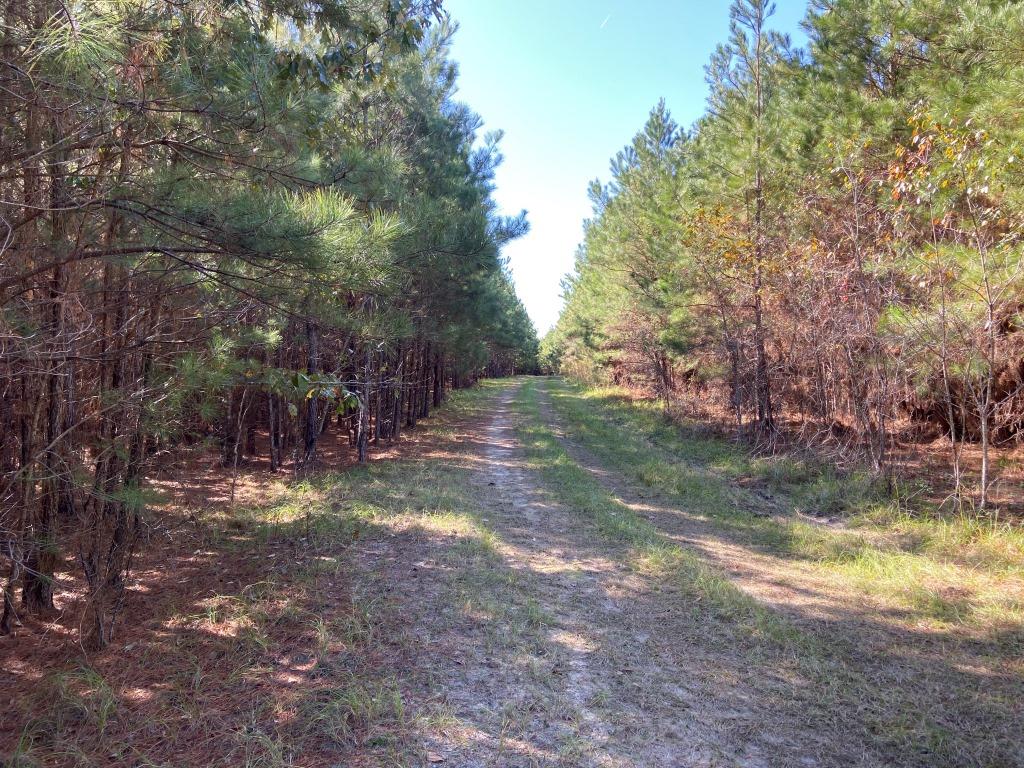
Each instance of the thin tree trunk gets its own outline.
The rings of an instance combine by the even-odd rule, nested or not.
[[[305,438],[303,464],[308,465],[314,461],[317,441],[319,434],[318,406],[319,398],[315,395],[306,399],[306,407]],[[320,361],[319,336],[317,327],[312,321],[306,321],[307,349],[307,372],[312,375],[318,373]]]

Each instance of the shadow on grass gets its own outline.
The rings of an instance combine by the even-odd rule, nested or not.
[[[485,501],[498,491],[470,475],[514,485],[518,476],[486,474],[514,466],[513,451],[494,454],[492,437],[473,427],[496,409],[493,385],[456,401],[459,418],[436,426],[440,439],[414,458],[311,479],[276,501],[194,531],[189,548],[160,553],[143,563],[125,611],[147,618],[107,654],[69,662],[55,653],[52,667],[14,668],[19,690],[37,689],[19,700],[19,717],[3,738],[21,740],[15,764],[284,766],[346,764],[358,756],[374,764],[421,765],[433,748],[455,766],[466,744],[508,764],[586,764],[590,757],[581,734],[581,705],[623,728],[610,745],[624,767],[644,764],[630,751],[637,740],[680,731],[697,755],[760,759],[770,765],[795,765],[805,758],[821,765],[1020,766],[1021,669],[1009,653],[1020,641],[1012,632],[973,645],[952,633],[908,627],[897,630],[865,606],[845,606],[831,619],[753,599],[733,585],[708,550],[681,554],[637,521],[587,474],[570,477],[582,496],[562,498],[559,484],[527,490],[524,504],[537,515],[560,516],[564,527],[533,525],[520,507],[498,516]],[[595,565],[542,570],[531,566],[528,555],[560,553],[586,564],[620,556],[643,577],[645,586],[628,594],[628,622],[595,614],[579,645],[566,635],[581,630],[539,598],[548,586],[571,591],[579,578],[592,579],[605,599],[614,600],[620,577]],[[583,654],[606,673],[581,699],[566,671]],[[598,529],[585,543],[568,528],[578,519]]]
[[[690,603],[700,605],[715,633],[725,633],[733,647],[751,649],[754,664],[760,655],[771,660],[752,669],[747,679],[767,679],[788,667],[799,683],[784,686],[774,705],[799,720],[813,716],[816,723],[832,725],[830,736],[853,750],[843,758],[834,754],[827,765],[850,764],[858,749],[878,748],[880,764],[921,765],[1020,765],[1024,746],[1018,725],[1024,699],[1024,669],[1019,661],[1024,635],[1013,611],[1006,617],[985,620],[976,632],[960,627],[978,608],[965,593],[936,594],[925,585],[910,591],[910,604],[891,610],[857,598],[857,591],[811,583],[771,583],[772,557],[796,558],[810,568],[850,563],[849,577],[876,578],[889,566],[897,578],[909,570],[886,559],[909,556],[900,550],[882,552],[858,534],[825,530],[810,538],[784,520],[752,518],[740,505],[730,506],[732,490],[704,467],[694,468],[717,488],[692,491],[687,482],[651,482],[642,469],[650,453],[611,418],[589,410],[581,416],[579,396],[558,383],[552,387],[558,411],[569,421],[570,436],[609,465],[660,491],[629,507],[614,496],[620,483],[607,471],[578,465],[543,421],[543,409],[534,388],[527,388],[521,405],[532,417],[523,434],[538,466],[568,505],[593,519],[604,533],[630,542],[644,556],[634,557],[641,567],[653,563],[652,574],[677,588]],[[739,563],[745,568],[763,568],[761,597],[752,596],[731,582],[730,572]],[[673,459],[667,466],[689,473],[693,465]],[[784,587],[786,600],[772,601],[772,586]],[[682,519],[711,520],[711,525],[679,524]],[[673,505],[647,501],[652,496],[667,496]],[[880,560],[874,573],[861,561]],[[931,617],[947,624],[919,621]]]
[[[362,595],[352,568],[353,542],[387,538],[391,531],[375,521],[374,509],[395,501],[423,477],[407,458],[315,475],[276,491],[274,500],[230,510],[220,503],[194,513],[195,503],[174,505],[161,512],[161,529],[139,552],[121,615],[116,643],[102,653],[85,656],[75,642],[82,591],[71,562],[62,577],[63,616],[46,625],[25,627],[17,637],[3,638],[0,686],[13,697],[14,707],[0,722],[0,753],[9,765],[184,765],[275,766],[344,762],[355,753],[390,760],[403,749],[400,738],[406,717],[399,694],[401,666],[391,663],[389,646],[380,628],[387,605]],[[457,407],[430,420],[424,441],[443,441],[446,421],[459,415]],[[482,392],[455,397],[469,408],[489,395]],[[209,478],[201,476],[200,497]]]

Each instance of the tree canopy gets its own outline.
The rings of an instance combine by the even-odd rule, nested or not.
[[[538,342],[499,250],[527,229],[525,214],[504,218],[491,197],[500,133],[478,137],[482,121],[455,97],[456,68],[448,56],[452,26],[435,0],[221,2],[8,0],[2,7],[0,234],[0,530],[10,562],[2,627],[8,630],[17,613],[13,592],[20,583],[27,611],[51,606],[53,565],[70,549],[84,571],[90,592],[84,626],[94,646],[109,642],[135,540],[144,520],[146,471],[153,458],[183,442],[211,436],[220,443],[225,463],[235,465],[253,450],[252,432],[265,428],[273,467],[312,465],[319,437],[333,420],[349,432],[361,460],[370,441],[391,440],[442,401],[446,388],[535,367]]]
[[[710,92],[706,113],[689,129],[678,128],[661,102],[636,137],[611,163],[611,182],[592,184],[593,213],[572,274],[564,281],[566,308],[542,347],[545,364],[572,376],[651,387],[672,407],[688,407],[697,415],[723,414],[760,445],[771,446],[784,434],[828,450],[862,450],[879,473],[890,466],[894,429],[909,422],[946,435],[960,495],[960,448],[965,440],[979,441],[982,451],[981,477],[972,499],[984,507],[992,481],[989,446],[1019,440],[1024,376],[1021,353],[1022,259],[1021,109],[1024,59],[1016,42],[1024,28],[1024,13],[1013,3],[959,3],[942,0],[811,3],[805,23],[810,45],[801,51],[770,29],[772,5],[764,0],[738,0],[732,5],[730,35],[706,67]]]

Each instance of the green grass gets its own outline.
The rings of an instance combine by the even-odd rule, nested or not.
[[[518,434],[546,490],[600,533],[609,551],[692,616],[703,637],[741,655],[751,677],[783,676],[795,683],[776,703],[865,729],[862,738],[889,744],[893,754],[928,755],[914,765],[1008,765],[1019,741],[1005,726],[1017,705],[1001,687],[979,683],[970,668],[1005,676],[1019,674],[1021,594],[1006,587],[1020,582],[1022,537],[981,523],[911,515],[880,497],[864,479],[838,476],[804,461],[753,459],[735,445],[665,422],[654,409],[609,394],[528,379],[520,390]],[[300,763],[305,745],[331,742],[342,765],[348,750],[359,749],[381,765],[419,765],[413,731],[459,726],[443,703],[416,712],[405,694],[412,670],[386,663],[392,650],[409,659],[408,617],[394,615],[384,574],[355,568],[353,543],[409,536],[431,543],[431,556],[443,575],[437,622],[451,621],[479,632],[481,646],[545,660],[523,666],[524,679],[545,691],[556,649],[545,637],[557,620],[537,601],[532,574],[507,567],[502,539],[481,511],[471,465],[458,459],[459,419],[485,419],[506,382],[455,394],[439,418],[423,425],[452,455],[383,462],[290,484],[266,504],[207,519],[203,556],[244,554],[262,565],[259,574],[240,583],[216,585],[215,594],[166,619],[131,657],[162,673],[141,703],[109,667],[75,664],[52,673],[19,714],[26,724],[9,765],[180,764],[165,758],[199,740],[220,751],[221,764],[281,767]],[[567,452],[542,413],[541,396],[549,397],[568,435],[605,466],[669,498],[735,542],[826,575],[840,588],[891,601],[900,611],[884,620],[892,626],[940,639],[943,655],[922,662],[907,645],[897,653],[864,646],[853,622],[821,634],[742,590],[699,553],[676,544],[597,483]],[[306,678],[293,687],[297,700],[280,700],[271,692],[278,659],[298,653]],[[844,530],[810,523],[796,514],[827,502],[849,521]],[[147,754],[135,741],[144,730],[156,731],[159,753]],[[908,668],[935,666],[934,675],[916,689]],[[555,708],[555,696],[525,699],[521,707]],[[348,580],[358,587],[341,602],[324,604]],[[528,715],[510,710],[510,738]],[[958,632],[969,630],[981,642],[961,647]],[[579,748],[568,736],[562,750],[571,757]],[[757,515],[769,504],[771,517]]]
[[[1016,703],[1023,690],[1019,660],[1022,650],[1019,532],[910,515],[884,498],[861,476],[844,477],[804,462],[757,459],[726,441],[665,421],[654,409],[602,391],[586,390],[557,381],[525,385],[519,402],[524,414],[520,432],[535,467],[560,501],[594,522],[605,537],[623,543],[627,560],[653,583],[675,584],[696,612],[705,611],[707,636],[731,645],[735,634],[777,652],[748,654],[750,680],[797,673],[797,681],[776,703],[798,717],[819,719],[904,764],[936,766],[1016,766],[1021,747]],[[571,458],[542,411],[539,390],[551,399],[560,426],[604,468],[650,489],[666,503],[700,520],[721,538],[768,556],[769,575],[812,573],[838,597],[853,594],[850,603],[836,602],[842,614],[833,622],[794,625],[789,616],[746,595],[698,553],[667,543],[655,527],[615,499],[590,473]],[[804,521],[797,514],[809,501],[826,499],[850,524],[840,528]],[[759,502],[771,505],[771,516],[760,516]]]
[[[272,495],[265,504],[222,511],[200,510],[198,530],[202,538],[196,557],[235,559],[257,565],[241,582],[233,574],[186,608],[158,619],[153,633],[122,656],[126,664],[161,669],[159,685],[132,682],[134,674],[111,666],[75,664],[46,676],[33,700],[20,702],[17,716],[25,725],[12,753],[0,757],[0,765],[102,764],[171,765],[196,742],[209,745],[205,760],[227,765],[284,766],[297,764],[307,745],[319,750],[325,739],[339,751],[338,764],[344,764],[346,751],[356,749],[382,765],[408,765],[418,745],[401,691],[410,670],[383,664],[406,617],[395,616],[388,600],[374,598],[371,582],[377,575],[353,568],[352,544],[366,539],[384,542],[398,530],[439,541],[444,560],[458,566],[445,598],[454,606],[488,613],[490,625],[511,624],[535,634],[548,620],[535,601],[504,599],[516,589],[516,577],[502,566],[497,537],[477,515],[467,469],[453,462],[415,457],[315,475],[303,480],[272,484]],[[482,416],[498,390],[493,384],[453,394],[446,407],[416,429],[432,445],[453,449],[459,420]],[[304,682],[294,688],[298,701],[274,682],[281,656],[299,658]],[[140,731],[161,732],[155,752],[137,744]],[[353,593],[344,600],[332,601],[336,589],[349,593]],[[427,711],[415,714],[421,720],[432,717]]]
[[[866,593],[891,602],[912,617],[942,625],[965,625],[1003,635],[1007,629],[1021,633],[1024,621],[1020,590],[1024,572],[1024,531],[960,517],[951,519],[907,511],[862,473],[842,474],[796,457],[755,457],[736,444],[666,420],[654,404],[632,400],[612,389],[583,389],[558,380],[545,383],[554,407],[570,436],[606,466],[668,496],[692,514],[709,519],[735,539],[781,556],[811,561],[840,583],[853,584]],[[800,512],[843,516],[845,525],[836,528],[801,518]]]
[[[316,738],[323,736],[340,745],[368,743],[378,746],[391,743],[402,728],[405,717],[405,707],[398,683],[394,678],[364,680],[342,674],[335,685],[316,690],[302,706],[302,713],[309,736]]]
[[[540,414],[536,382],[529,382],[522,388],[518,402],[525,416],[518,426],[518,435],[526,448],[531,466],[541,474],[547,486],[565,506],[590,520],[601,534],[611,541],[627,545],[626,558],[641,572],[670,580],[680,590],[691,598],[691,604],[696,612],[707,612],[727,624],[728,631],[737,631],[757,640],[766,640],[785,649],[796,649],[805,654],[814,652],[812,641],[784,618],[738,588],[693,552],[673,543],[649,523],[595,482],[589,473],[571,458]]]

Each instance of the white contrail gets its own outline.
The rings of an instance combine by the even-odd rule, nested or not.
[[[611,14],[609,14],[600,25],[599,29],[603,29],[609,20],[610,20]]]

